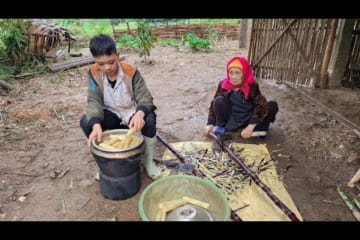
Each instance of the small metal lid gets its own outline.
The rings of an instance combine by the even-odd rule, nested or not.
[[[169,212],[166,217],[166,221],[214,221],[214,220],[210,213],[206,210],[205,209],[195,205],[190,204],[186,204]]]

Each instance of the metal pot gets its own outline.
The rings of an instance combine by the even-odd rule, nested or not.
[[[91,152],[97,156],[107,158],[114,159],[125,159],[132,156],[136,155],[136,154],[144,152],[145,149],[144,138],[140,133],[134,133],[133,135],[137,137],[141,138],[141,142],[137,145],[129,147],[131,148],[117,149],[108,149],[100,147],[96,141],[95,137],[91,143]],[[108,130],[103,132],[102,139],[105,141],[109,139],[110,135],[114,135],[125,136],[128,131],[128,129],[116,129],[114,130]]]

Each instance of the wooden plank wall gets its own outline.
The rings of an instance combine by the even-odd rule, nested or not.
[[[221,23],[219,24],[199,24],[163,25],[156,26],[154,29],[154,32],[156,36],[163,39],[172,38],[179,39],[184,36],[188,32],[193,33],[202,38],[209,38],[209,35],[212,30],[217,34],[223,37],[230,39],[239,39],[240,29],[240,24],[233,24]],[[114,39],[117,41],[120,35],[125,34],[129,34],[129,30],[115,30],[113,34],[114,34]],[[136,29],[130,30],[130,35],[136,36]]]
[[[296,19],[295,23],[291,25],[290,29],[284,33],[280,39],[276,42],[271,50],[254,69],[256,77],[264,79],[274,79],[295,85],[308,86],[314,87],[320,80],[321,67],[323,62],[327,41],[331,28],[331,19]],[[248,54],[249,61],[252,65],[256,64],[259,60],[284,30],[285,28],[293,19],[253,19],[250,44]]]

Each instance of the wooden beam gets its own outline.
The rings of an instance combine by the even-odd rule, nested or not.
[[[13,88],[13,86],[9,83],[5,82],[7,81],[1,80],[0,81],[0,86],[1,86],[8,90],[12,90]]]
[[[56,72],[62,70],[84,65],[92,63],[94,63],[94,60],[92,56],[84,56],[84,57],[68,60],[53,64],[47,66],[52,72]]]
[[[84,56],[84,57],[73,59],[65,61],[58,63],[52,64],[47,66],[52,72],[56,72],[61,70],[73,68],[78,66],[82,66],[87,64],[91,64],[94,63],[94,58],[91,56]],[[119,59],[121,61],[125,59],[125,56],[120,56]]]

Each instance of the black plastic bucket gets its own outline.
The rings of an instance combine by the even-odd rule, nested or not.
[[[140,187],[140,164],[144,151],[144,144],[143,137],[139,135],[142,139],[141,144],[132,147],[132,148],[117,150],[111,150],[102,148],[96,144],[95,140],[93,139],[91,151],[100,170],[100,193],[106,198],[113,200],[123,200],[131,197],[139,191]],[[103,136],[104,141],[110,134],[117,135],[125,135],[127,131],[126,129],[120,129],[118,130],[104,131]]]

